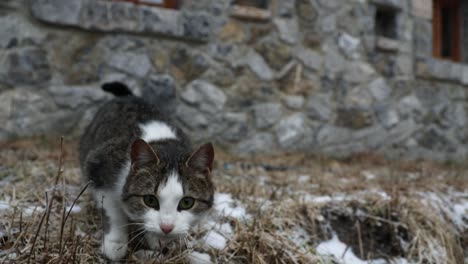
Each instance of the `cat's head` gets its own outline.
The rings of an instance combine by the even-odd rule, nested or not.
[[[191,152],[176,140],[169,140],[161,143],[150,145],[142,139],[138,139],[131,145],[131,168],[126,182],[123,189],[124,210],[131,221],[142,225],[146,231],[162,236],[172,237],[186,235],[192,226],[200,220],[211,208],[213,204],[214,187],[211,177],[211,173],[214,156],[213,144],[208,143]]]

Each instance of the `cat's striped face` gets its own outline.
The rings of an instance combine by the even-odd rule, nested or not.
[[[164,237],[174,237],[186,235],[192,226],[197,223],[212,206],[213,200],[214,189],[209,171],[199,166],[201,161],[195,151],[194,155],[183,157],[176,164],[169,164],[164,158],[142,165],[136,164],[131,171],[126,183],[123,194],[125,211],[132,222],[139,223],[143,226],[146,231]]]

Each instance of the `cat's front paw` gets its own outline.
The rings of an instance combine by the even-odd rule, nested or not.
[[[128,244],[126,239],[117,239],[108,237],[104,237],[104,242],[101,249],[102,253],[110,260],[112,261],[116,261],[120,260],[126,256],[128,247],[127,243]]]

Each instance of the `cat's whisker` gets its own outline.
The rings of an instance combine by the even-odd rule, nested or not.
[[[146,238],[148,234],[149,233],[145,233],[142,237],[138,242],[135,247],[135,250],[138,250],[138,248],[140,245]]]
[[[135,232],[135,233],[138,232],[139,232],[139,233],[133,236],[133,237],[125,244],[129,246],[132,241],[135,240],[135,239],[146,231],[144,228],[139,228],[141,229],[137,229]],[[142,230],[141,231],[141,232],[138,231]]]
[[[144,225],[144,223],[129,223],[122,225],[116,227],[118,228],[130,226],[135,225]]]

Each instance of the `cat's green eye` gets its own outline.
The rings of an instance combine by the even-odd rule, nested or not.
[[[153,208],[157,210],[159,210],[159,202],[157,198],[153,195],[144,195],[143,198],[144,203],[149,207]]]
[[[195,202],[195,199],[191,197],[185,197],[180,200],[177,210],[178,209],[179,211],[184,210],[188,210],[192,208]]]

